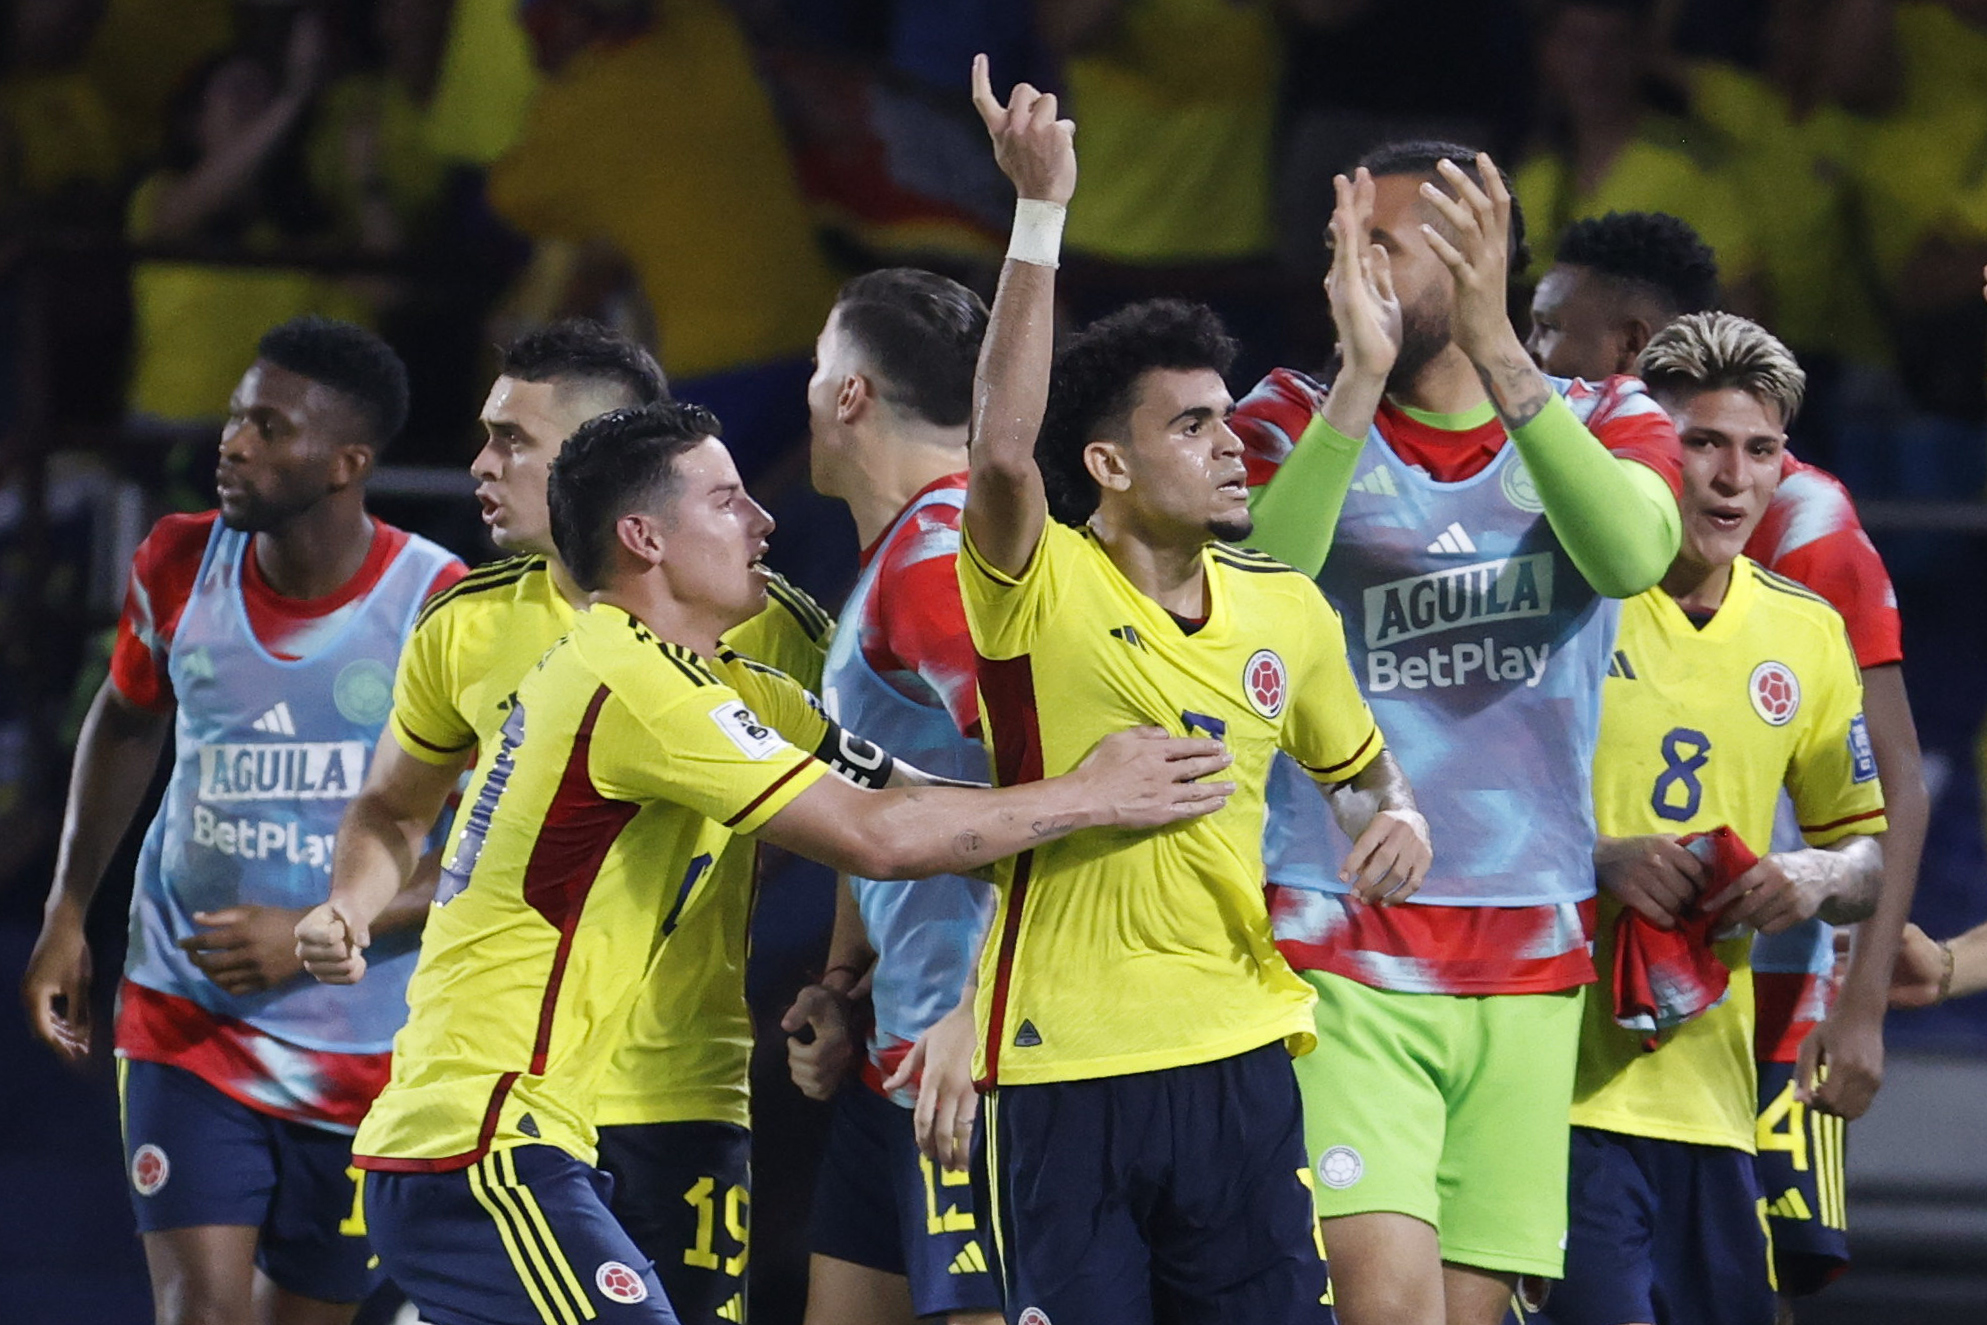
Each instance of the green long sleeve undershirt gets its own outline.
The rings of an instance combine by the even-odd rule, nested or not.
[[[1590,433],[1556,392],[1538,416],[1512,434],[1552,528],[1580,572],[1597,591],[1608,597],[1627,598],[1660,582],[1681,545],[1681,517],[1666,479],[1641,462],[1612,455]],[[1312,421],[1272,480],[1255,491],[1251,505],[1255,526],[1249,545],[1315,576],[1325,562],[1364,441],[1346,437],[1318,415]]]

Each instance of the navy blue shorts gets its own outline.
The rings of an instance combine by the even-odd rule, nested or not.
[[[915,1143],[913,1114],[858,1082],[850,1082],[835,1098],[830,1129],[816,1181],[809,1242],[813,1253],[907,1278],[914,1314],[922,1318],[953,1312],[1000,1310],[1001,1297],[979,1221],[971,1175],[943,1170],[922,1154]]]
[[[1846,1126],[1844,1119],[1811,1109],[1793,1098],[1793,1064],[1760,1062],[1759,1152],[1755,1160],[1760,1186],[1766,1198],[1780,1292],[1789,1296],[1811,1296],[1841,1274],[1848,1267],[1847,1211],[1844,1173]]]
[[[1326,1267],[1312,1200],[1298,1088],[1289,1057],[1279,1043],[1212,1063],[1092,1080],[1001,1087],[988,1097],[986,1143],[992,1215],[1009,1321],[1066,1322],[1329,1322]]]
[[[273,1117],[242,1104],[187,1070],[165,1064],[119,1059],[126,1169],[140,1233],[204,1226],[243,1225],[258,1228],[256,1263],[273,1282],[291,1293],[324,1302],[345,1303],[362,1300],[378,1283],[351,1172],[351,1137],[333,1131]]]
[[[1738,1149],[1643,1138],[1576,1126],[1571,1131],[1570,1226],[1565,1279],[1553,1288],[1540,1319],[1559,1325],[1774,1325],[1779,1308],[1770,1276],[1768,1239],[1752,1156]]]
[[[598,1167],[613,1179],[609,1209],[645,1256],[651,1259],[671,1306],[684,1325],[713,1325],[744,1320],[749,1241],[751,1136],[748,1128],[710,1120],[600,1127],[598,1137]]]
[[[493,1322],[569,1325],[595,1319],[614,1325],[675,1325],[676,1319],[650,1262],[608,1210],[611,1179],[555,1146],[532,1145],[496,1151],[466,1168],[442,1172],[368,1172],[364,1184],[367,1227],[384,1269],[432,1325],[488,1325]]]

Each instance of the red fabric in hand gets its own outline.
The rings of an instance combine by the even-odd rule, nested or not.
[[[1644,1033],[1644,1050],[1655,1051],[1662,1034],[1718,1006],[1728,993],[1730,973],[1712,947],[1721,918],[1701,910],[1693,900],[1676,919],[1675,929],[1663,930],[1632,909],[1624,909],[1617,919],[1612,970],[1613,1016],[1619,1026]],[[1714,896],[1757,863],[1757,857],[1730,827],[1684,837],[1678,842],[1706,864],[1710,874],[1698,897]]]

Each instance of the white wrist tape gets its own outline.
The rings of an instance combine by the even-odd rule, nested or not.
[[[1064,205],[1042,200],[1017,199],[1007,259],[1054,268],[1058,267],[1061,239],[1066,213]]]

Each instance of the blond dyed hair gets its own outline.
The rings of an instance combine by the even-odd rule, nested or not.
[[[1635,370],[1656,397],[1736,388],[1779,408],[1782,428],[1790,425],[1803,400],[1807,376],[1788,347],[1758,324],[1732,313],[1712,311],[1684,315],[1658,331],[1639,354]]]

